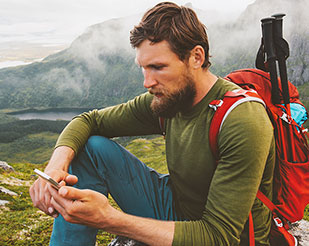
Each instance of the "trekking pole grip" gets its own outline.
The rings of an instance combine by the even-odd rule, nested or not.
[[[274,30],[275,50],[278,62],[281,81],[281,82],[284,104],[287,105],[290,103],[290,98],[288,84],[287,71],[286,64],[286,60],[289,56],[289,46],[286,40],[284,40],[283,35],[283,18],[286,14],[276,14],[271,16],[275,18],[274,25]]]
[[[273,17],[269,17],[271,18],[265,18],[261,20],[262,26],[263,43],[264,43],[265,50],[267,57],[267,63],[271,81],[272,87],[272,100],[274,104],[280,104],[280,94],[277,75],[276,60],[276,56],[274,44],[273,25],[275,18]]]

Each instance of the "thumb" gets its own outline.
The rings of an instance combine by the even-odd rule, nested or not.
[[[87,196],[87,192],[84,192],[87,190],[81,190],[73,187],[67,186],[62,186],[59,190],[59,192],[57,193],[61,194],[59,195],[67,199],[74,200],[82,200]]]
[[[76,184],[78,181],[78,180],[77,176],[73,175],[68,175],[67,177],[66,175],[65,181],[67,184],[72,185]]]

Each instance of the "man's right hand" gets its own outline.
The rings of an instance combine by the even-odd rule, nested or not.
[[[62,186],[67,184],[70,185],[74,185],[77,181],[77,177],[73,175],[69,175],[67,171],[71,161],[74,157],[74,152],[71,148],[64,146],[56,148],[44,172],[48,175]],[[55,210],[51,204],[51,196],[47,186],[51,184],[49,184],[44,180],[42,178],[38,178],[30,188],[29,191],[34,206],[38,208],[47,214],[55,218],[58,216],[58,212]]]
[[[29,191],[34,206],[38,208],[47,214],[57,218],[58,214],[51,204],[51,196],[47,186],[50,185],[50,184],[41,178],[38,178],[30,188]],[[56,181],[62,186],[66,184],[65,181],[66,177],[69,175],[67,172],[60,170],[53,170],[47,173],[47,174]]]

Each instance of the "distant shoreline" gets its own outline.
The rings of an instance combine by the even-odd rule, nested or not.
[[[95,109],[93,108],[83,108],[75,107],[71,108],[67,107],[69,108],[52,108],[40,109],[32,108],[20,110],[15,111],[6,113],[6,114],[11,115],[15,115],[29,113],[42,113],[59,112],[81,112],[79,111],[84,112],[89,111]]]

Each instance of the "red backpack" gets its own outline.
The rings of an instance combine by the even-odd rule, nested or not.
[[[276,163],[274,175],[273,203],[259,190],[257,197],[273,212],[273,224],[270,237],[271,245],[297,245],[297,239],[286,230],[289,228],[289,222],[294,222],[302,219],[304,214],[304,210],[309,201],[309,147],[308,142],[309,136],[306,130],[295,122],[289,113],[289,109],[285,106],[281,104],[273,104],[271,98],[271,89],[272,87],[269,73],[256,69],[243,69],[231,73],[224,78],[231,81],[243,88],[243,89],[231,92],[227,92],[222,100],[215,100],[209,105],[216,110],[210,126],[209,135],[209,140],[211,149],[215,157],[219,158],[217,142],[217,137],[224,120],[231,111],[238,105],[247,101],[258,101],[264,103],[270,119],[273,125],[276,144]],[[299,104],[303,106],[299,99],[299,95],[295,86],[289,82],[290,102]],[[250,246],[254,245],[254,231],[251,212],[249,218],[249,234]],[[280,99],[283,104],[281,88],[280,90]],[[280,78],[279,80],[279,88],[281,87]]]

